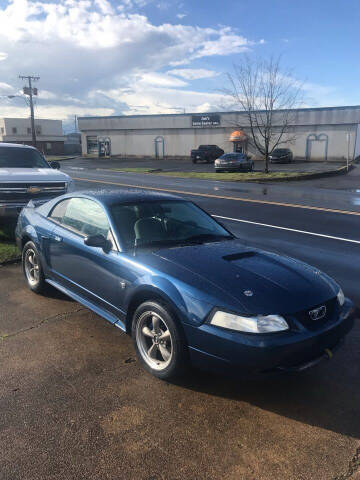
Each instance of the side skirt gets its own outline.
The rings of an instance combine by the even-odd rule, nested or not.
[[[80,303],[108,321],[112,324],[121,329],[122,331],[126,332],[125,323],[117,317],[111,313],[101,308],[97,305],[92,302],[73,292],[51,279],[46,279],[46,282],[66,295],[70,297],[79,303]]]

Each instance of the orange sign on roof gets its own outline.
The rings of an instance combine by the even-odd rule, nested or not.
[[[247,139],[247,135],[241,130],[237,130],[237,131],[232,132],[230,136],[229,141],[233,142],[238,141],[244,141]]]

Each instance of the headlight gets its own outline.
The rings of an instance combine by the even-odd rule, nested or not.
[[[261,315],[250,317],[241,316],[221,311],[217,311],[213,316],[209,324],[227,329],[251,333],[263,333],[284,331],[290,329],[285,319],[278,315],[267,315],[265,316]]]
[[[220,161],[219,160],[215,160],[215,165],[221,164],[220,163]]]
[[[345,297],[343,292],[341,288],[340,289],[337,295],[337,298],[340,306],[344,306],[343,305],[345,301]]]
[[[74,191],[75,183],[73,179],[70,179],[67,183],[67,187],[66,191],[69,192],[70,192]]]

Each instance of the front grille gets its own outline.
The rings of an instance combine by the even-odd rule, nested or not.
[[[293,315],[300,323],[308,329],[313,331],[321,328],[329,322],[333,321],[339,315],[340,311],[339,305],[336,297],[326,302],[317,305],[313,307],[297,313]],[[318,320],[312,320],[310,316],[309,312],[322,306],[326,306],[326,314],[322,319]]]
[[[66,182],[35,182],[13,183],[0,183],[0,199],[4,201],[17,202],[25,202],[34,199],[39,199],[52,197],[66,193]],[[30,190],[34,188],[34,192]],[[39,188],[39,192],[35,190]]]

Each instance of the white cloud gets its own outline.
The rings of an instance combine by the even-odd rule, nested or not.
[[[125,88],[105,90],[99,90],[92,93],[95,96],[103,96],[114,101],[126,102],[129,108],[124,114],[144,114],[167,113],[179,113],[184,109],[188,112],[203,112],[220,110],[232,100],[220,93],[212,93],[173,88],[160,88],[155,86],[146,88],[136,83],[132,89]]]
[[[253,43],[226,26],[208,28],[178,24],[154,24],[137,10],[152,0],[123,0],[116,5],[108,0],[12,0],[0,3],[0,21],[1,69],[1,91],[16,92],[24,86],[17,74],[36,74],[40,75],[37,112],[69,116],[71,112],[79,113],[81,107],[91,114],[97,114],[101,111],[120,113],[127,110],[128,101],[126,95],[111,99],[105,95],[95,96],[89,92],[105,92],[128,88],[146,93],[147,103],[153,109],[160,100],[160,90],[165,88],[166,106],[172,100],[176,106],[189,97],[194,96],[196,92],[189,93],[188,97],[177,97],[177,93],[188,87],[186,80],[215,76],[209,69],[177,69],[178,73],[158,73],[173,66],[191,64],[192,59],[211,56],[221,56],[240,52],[250,47]],[[213,104],[203,98],[205,94],[200,92],[197,101],[189,104]],[[19,101],[16,106],[8,106],[24,112],[27,117],[27,107]],[[149,90],[157,97],[153,102],[148,97]]]
[[[193,80],[205,78],[209,78],[214,77],[220,75],[220,73],[212,70],[204,69],[193,69],[188,68],[184,69],[173,69],[168,71],[167,74],[172,75],[179,76],[187,80]]]
[[[14,90],[12,86],[4,82],[0,82],[0,92],[4,94],[9,94],[9,92],[13,93]]]
[[[185,17],[186,17],[187,14],[183,13],[178,13],[176,16],[177,18],[182,19]]]
[[[139,86],[146,85],[161,87],[182,87],[187,85],[187,83],[181,80],[166,74],[154,73],[146,73],[137,77],[136,82]]]

